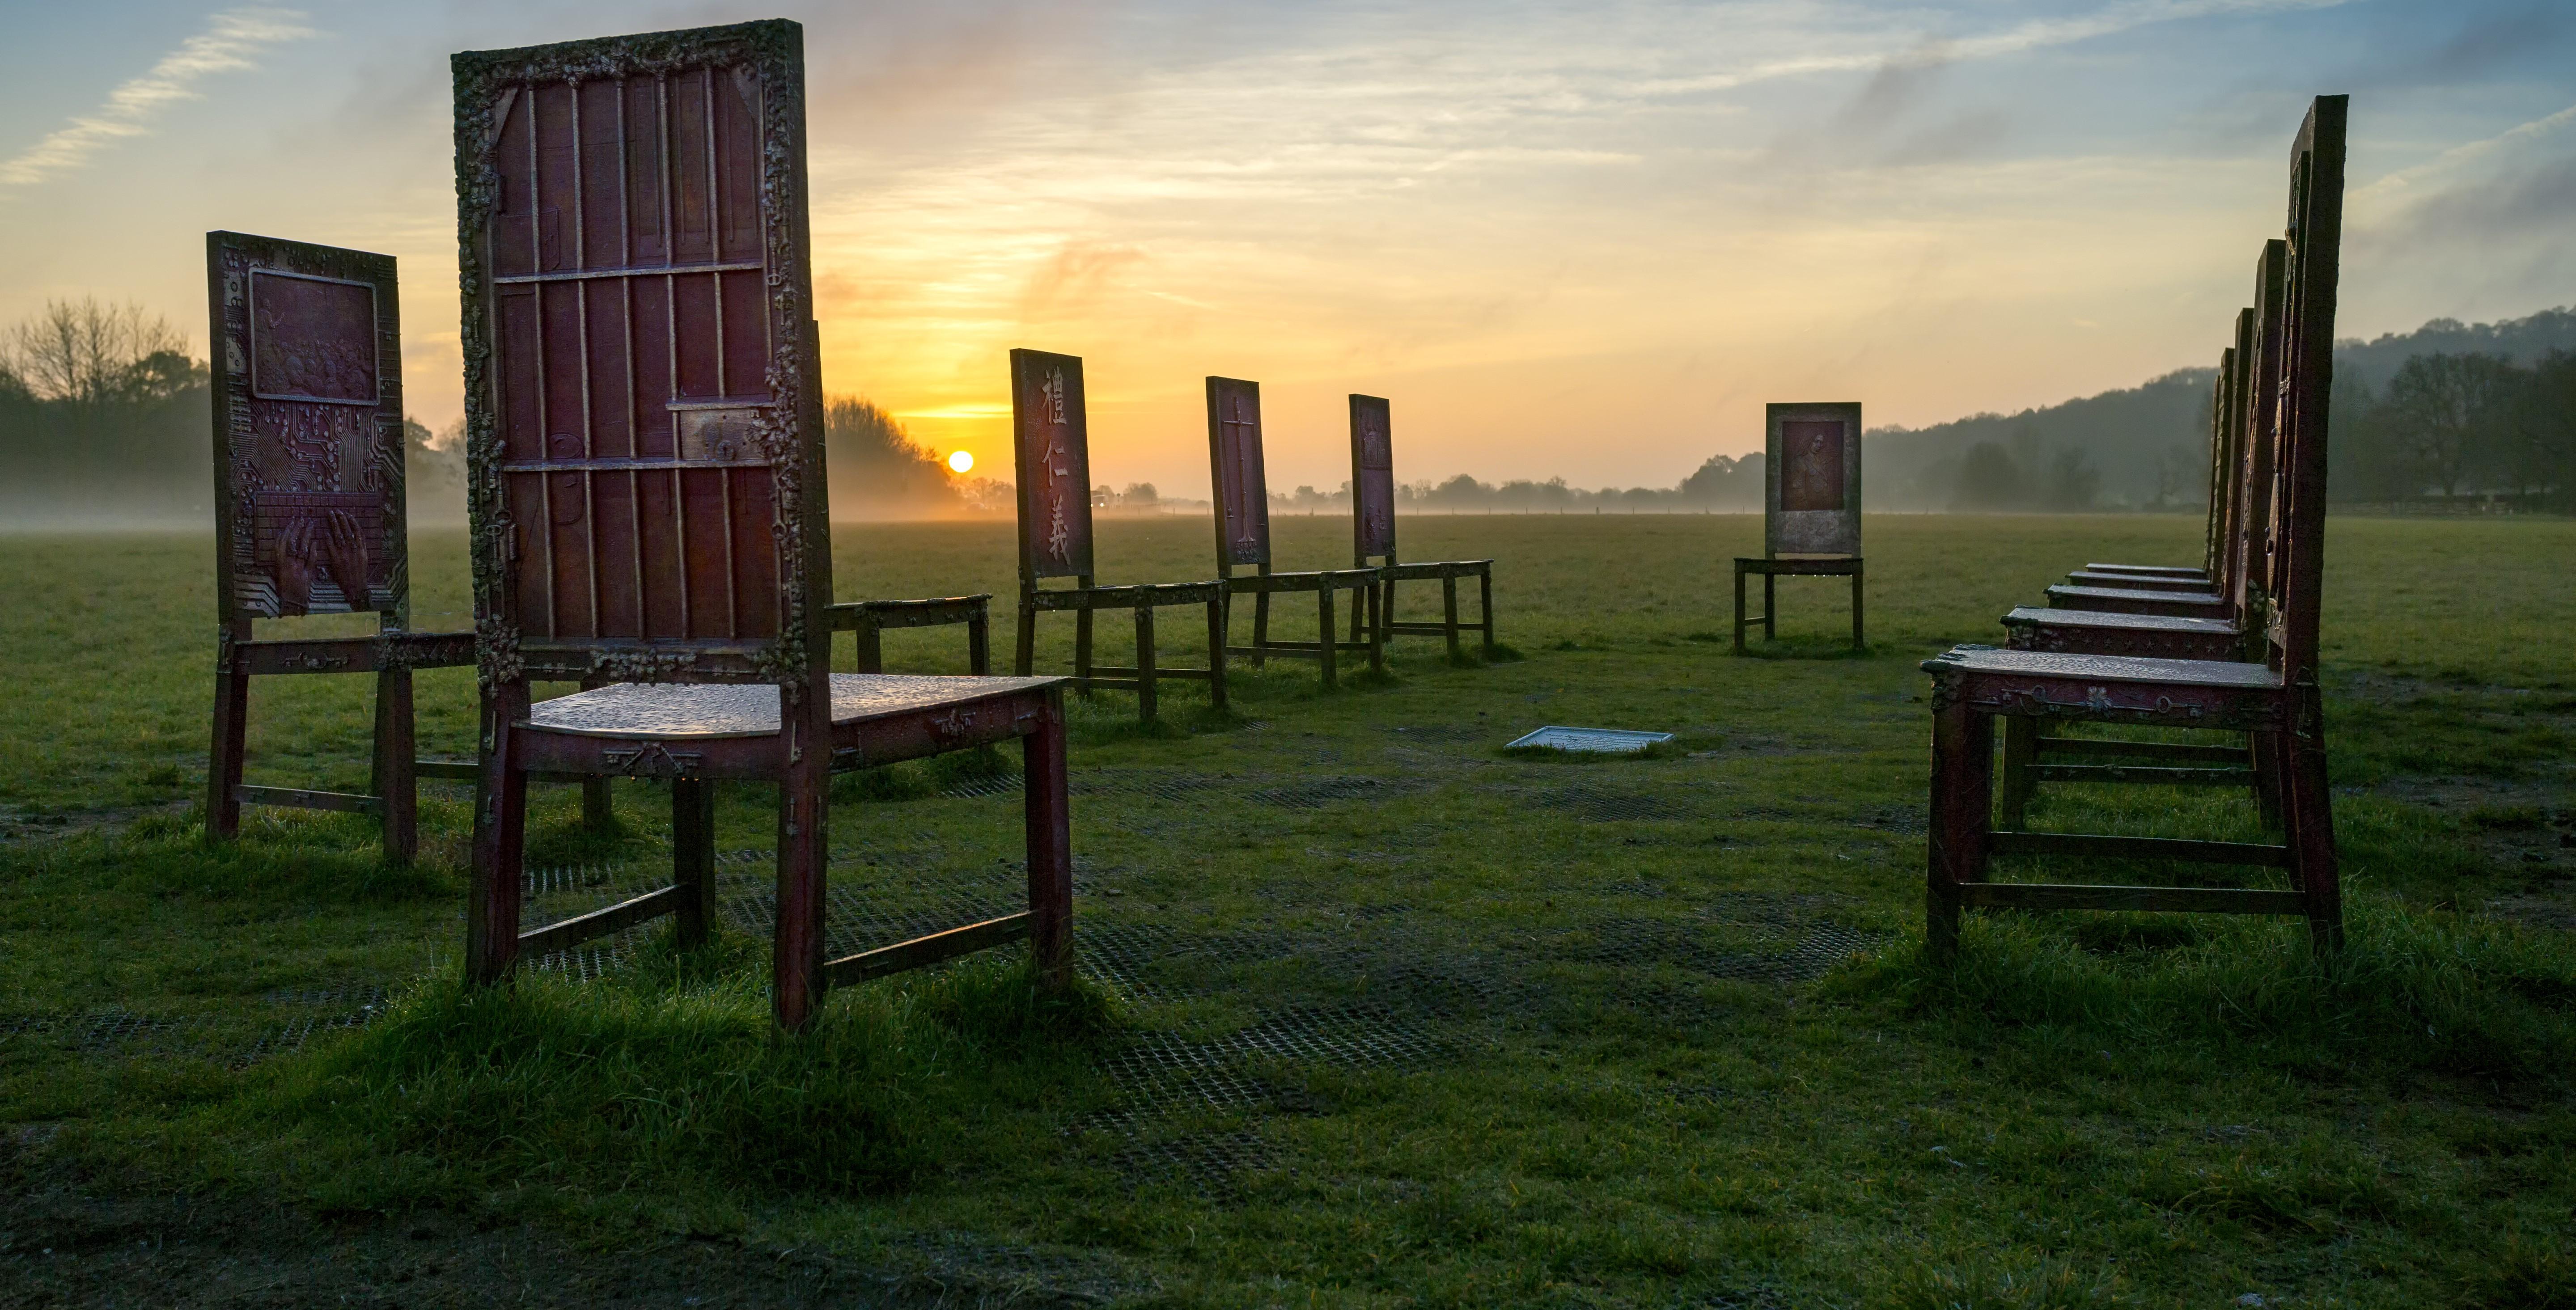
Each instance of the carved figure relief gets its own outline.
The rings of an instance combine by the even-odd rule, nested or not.
[[[1782,424],[1781,510],[1791,512],[1840,511],[1845,507],[1845,424],[1832,420],[1786,420]]]
[[[1353,408],[1357,446],[1354,491],[1358,510],[1359,548],[1363,554],[1382,555],[1393,553],[1393,492],[1391,442],[1386,405],[1382,400],[1354,397]]]
[[[374,289],[365,283],[310,277],[262,269],[253,271],[250,280],[252,394],[259,399],[337,402],[373,406],[378,400]]]
[[[1066,410],[1064,380],[1061,368],[1051,368],[1040,387],[1042,416],[1049,435],[1040,459],[1044,478],[1042,491],[1048,510],[1047,532],[1044,539],[1050,559],[1060,565],[1070,564],[1069,551],[1072,537],[1066,499],[1072,472],[1066,446],[1069,424]],[[1088,488],[1074,488],[1088,497]]]

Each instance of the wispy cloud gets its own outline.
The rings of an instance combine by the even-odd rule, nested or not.
[[[0,164],[0,186],[25,187],[81,167],[118,140],[148,134],[154,120],[179,102],[200,96],[194,85],[212,74],[254,68],[253,56],[266,47],[313,36],[300,11],[268,8],[241,8],[213,14],[205,30],[187,39],[144,74],[117,87],[96,112],[76,118],[20,154]]]

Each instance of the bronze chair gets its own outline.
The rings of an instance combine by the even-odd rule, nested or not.
[[[1391,445],[1391,405],[1383,398],[1354,394],[1349,395],[1354,523],[1354,566],[1377,571],[1381,582],[1371,595],[1365,613],[1355,609],[1352,618],[1352,640],[1372,632],[1381,646],[1387,638],[1402,636],[1438,636],[1444,638],[1451,661],[1462,661],[1461,633],[1478,632],[1483,657],[1496,654],[1491,559],[1402,562],[1397,551]],[[1442,586],[1442,619],[1438,622],[1396,620],[1396,583],[1437,580]],[[1477,581],[1480,605],[1477,622],[1460,620],[1459,583],[1468,577]]]
[[[1981,907],[2281,914],[2303,916],[2320,951],[2341,941],[2341,906],[2317,668],[2328,423],[2347,99],[2318,97],[2294,144],[2281,320],[2279,386],[2271,415],[2283,469],[2276,481],[2276,611],[2262,634],[2267,658],[2259,663],[2080,654],[1961,646],[1929,662],[1934,717],[1930,852],[1927,870],[1927,948],[1936,960],[1955,954],[1960,910]],[[2278,844],[1999,830],[1993,826],[1993,721],[1999,717],[2245,731],[2268,744],[2256,757],[2275,773],[2285,841]],[[1988,882],[1991,855],[2018,852],[2081,859],[2167,860],[2282,867],[2290,888],[2116,886]]]
[[[1099,687],[1136,691],[1141,719],[1150,722],[1158,716],[1158,683],[1167,677],[1206,681],[1214,708],[1227,707],[1225,591],[1222,581],[1099,586],[1095,581],[1093,520],[1088,467],[1086,394],[1080,357],[1016,348],[1010,354],[1018,483],[1020,591],[1015,638],[1015,671],[1023,677],[1033,672],[1037,616],[1043,612],[1072,612],[1076,615],[1075,684],[1086,696]],[[1155,610],[1168,607],[1203,607],[1210,659],[1205,669],[1163,667],[1156,644]],[[1102,609],[1127,609],[1133,613],[1137,664],[1131,667],[1101,667],[1093,661],[1094,614]],[[1071,588],[1046,588],[1047,579],[1073,577]]]
[[[1351,591],[1355,619],[1383,580],[1376,568],[1280,572],[1273,569],[1258,383],[1212,376],[1205,379],[1214,511],[1216,564],[1228,598],[1228,641],[1232,596],[1249,594],[1255,598],[1251,645],[1228,647],[1228,655],[1248,655],[1257,669],[1272,655],[1316,659],[1323,687],[1338,684],[1338,656],[1345,651],[1365,654],[1373,671],[1384,671],[1382,634],[1375,628],[1346,642],[1339,639],[1335,611],[1337,592]],[[1270,637],[1271,600],[1275,594],[1311,593],[1317,597],[1319,626],[1317,641],[1280,640]],[[1237,567],[1252,567],[1252,574],[1236,575]]]
[[[672,914],[683,944],[705,939],[714,914],[713,784],[728,779],[776,782],[779,797],[773,1003],[777,1023],[791,1031],[809,1022],[826,989],[1026,936],[1050,986],[1070,980],[1070,857],[1061,679],[834,674],[829,670],[831,566],[807,240],[801,28],[776,20],[455,56],[459,214],[482,739],[465,968],[478,984],[503,980],[519,959]],[[1028,911],[829,961],[824,958],[829,773],[1015,739],[1025,752]],[[668,779],[672,789],[675,878],[672,886],[529,933],[519,930],[527,780],[536,775]],[[574,695],[531,703],[535,681],[599,683]]]
[[[206,815],[210,836],[234,838],[244,803],[369,813],[380,819],[386,858],[408,864],[417,850],[417,805],[412,670],[472,664],[473,633],[409,631],[405,465],[396,266],[391,256],[222,231],[207,235],[207,269],[214,384],[212,443],[216,489],[218,643]],[[244,783],[249,686],[252,676],[367,672],[377,675],[371,782],[365,795]],[[362,637],[254,639],[255,621],[327,613],[374,613],[379,630]]]

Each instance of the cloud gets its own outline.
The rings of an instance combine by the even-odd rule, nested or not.
[[[299,11],[265,8],[242,8],[213,14],[205,31],[187,39],[144,74],[116,88],[97,112],[75,119],[0,166],[0,186],[30,186],[85,165],[92,157],[120,139],[148,134],[151,122],[179,101],[198,98],[193,84],[213,74],[254,68],[252,56],[267,46],[306,38],[316,34],[300,22],[306,16]]]

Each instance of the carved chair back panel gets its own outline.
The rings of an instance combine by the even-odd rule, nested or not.
[[[1392,560],[1396,551],[1394,520],[1395,492],[1391,451],[1391,406],[1386,399],[1355,394],[1349,396],[1356,555],[1363,559],[1380,555]]]
[[[2279,611],[2268,633],[2274,665],[2294,678],[2313,677],[2317,656],[2327,471],[2328,404],[2331,391],[2346,147],[2347,96],[2319,96],[2315,100],[2294,144],[2285,249],[2278,383],[2272,405],[2278,430],[2280,471],[2274,534]]]
[[[804,561],[825,511],[809,374],[813,349],[804,206],[801,38],[795,24],[770,22],[457,56],[460,210],[468,260],[469,409],[474,418],[478,524],[507,525],[488,545],[501,582],[497,606],[528,644],[572,647],[594,642],[799,642],[788,630],[814,580]]]
[[[1861,405],[1851,403],[1773,404],[1766,406],[1766,549],[1769,554],[1860,554],[1860,491]]]
[[[1217,555],[1221,568],[1268,565],[1271,559],[1259,392],[1257,382],[1209,376],[1206,381],[1212,484],[1215,494]]]
[[[214,371],[213,439],[218,513],[220,603],[225,621],[343,612],[379,612],[399,627],[407,618],[403,420],[395,262],[390,256],[226,232],[208,234],[210,333]]]
[[[1049,577],[1094,577],[1093,520],[1088,466],[1086,402],[1081,358],[1018,348],[1010,353],[1021,570],[1026,583]]]

